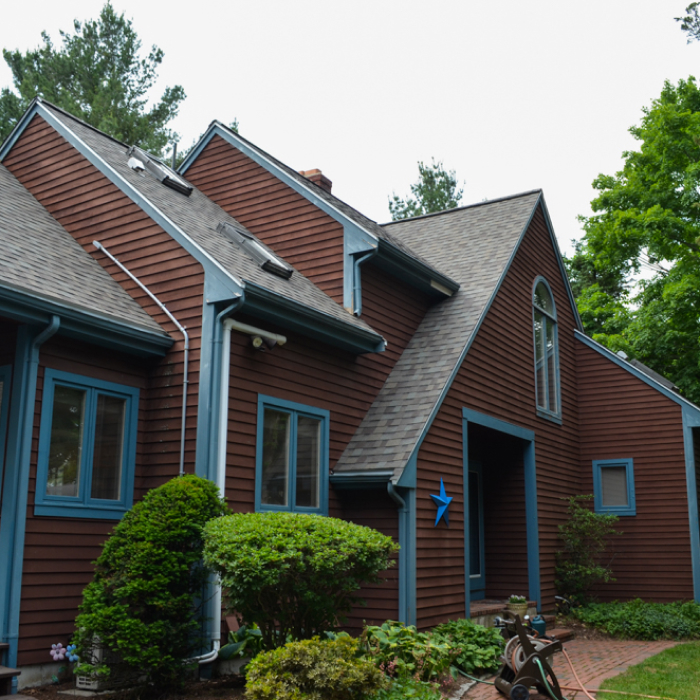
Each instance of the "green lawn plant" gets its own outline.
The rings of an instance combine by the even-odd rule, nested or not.
[[[228,641],[219,651],[218,657],[223,660],[228,660],[243,657],[254,657],[263,650],[262,639],[262,634],[257,626],[254,625],[250,627],[243,625],[236,631],[229,632]]]
[[[700,604],[694,602],[652,603],[637,599],[626,603],[596,603],[572,609],[571,615],[589,627],[598,629],[616,637],[646,641],[669,639],[675,640],[688,639],[700,639]]]
[[[380,573],[393,564],[392,557],[399,548],[392,539],[374,530],[341,520],[316,515],[270,512],[230,515],[210,521],[204,529],[204,561],[219,573],[226,595],[227,608],[247,625],[256,624],[260,629],[264,647],[270,649],[280,646],[289,638],[295,640],[319,636],[341,624],[354,604],[361,601],[356,592],[364,582],[374,583],[380,581]]]
[[[591,599],[591,590],[597,583],[614,581],[613,573],[608,564],[602,563],[611,536],[620,533],[614,529],[619,519],[614,515],[594,512],[587,504],[594,499],[592,495],[578,495],[568,498],[567,521],[559,526],[559,536],[564,548],[556,552],[555,583],[560,594],[579,604],[587,602]]]
[[[598,700],[635,700],[635,695],[669,698],[676,700],[697,700],[700,696],[700,643],[692,642],[675,646],[647,659],[643,662],[628,669],[623,673],[603,682],[602,687],[616,692],[607,694],[602,690],[597,693]]]
[[[151,491],[124,516],[114,529],[96,563],[93,581],[84,590],[73,640],[82,661],[75,670],[78,675],[109,676],[111,665],[94,657],[95,641],[139,676],[163,688],[179,685],[184,673],[183,660],[198,652],[201,641],[198,634],[201,620],[199,601],[208,572],[202,564],[202,528],[208,520],[225,512],[225,506],[213,482],[191,475],[176,478]]]
[[[363,650],[383,672],[392,677],[402,678],[411,677],[421,681],[439,681],[442,676],[449,671],[453,661],[460,652],[460,648],[452,647],[448,641],[434,638],[430,633],[418,632],[415,626],[407,626],[398,622],[388,621],[380,626],[366,626],[360,639]]]
[[[250,700],[360,700],[387,686],[389,682],[371,660],[359,655],[358,641],[346,635],[339,635],[334,639],[321,640],[317,637],[310,640],[294,641],[273,650],[261,653],[250,662],[247,668],[245,696]]]
[[[433,640],[446,643],[460,651],[453,661],[453,665],[463,672],[469,674],[477,674],[498,669],[500,665],[500,657],[503,652],[504,644],[503,638],[498,630],[494,628],[487,628],[477,624],[468,619],[460,619],[437,625],[433,630]]]

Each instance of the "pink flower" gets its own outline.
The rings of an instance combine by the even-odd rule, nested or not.
[[[52,644],[52,648],[50,653],[54,661],[61,661],[65,659],[66,650],[61,643],[56,644]]]

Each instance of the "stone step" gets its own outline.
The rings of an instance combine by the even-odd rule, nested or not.
[[[555,628],[547,631],[547,636],[555,639],[559,641],[566,641],[570,640],[574,638],[574,633],[571,629],[565,628]]]
[[[6,667],[0,665],[0,697],[3,695],[10,695],[12,690],[12,679],[21,674],[21,670]]]

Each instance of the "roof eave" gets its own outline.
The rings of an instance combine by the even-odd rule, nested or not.
[[[368,329],[363,329],[305,305],[298,303],[251,282],[245,282],[245,300],[240,310],[273,323],[281,327],[321,341],[356,354],[382,352],[386,346],[386,342],[382,336]]]
[[[130,354],[141,356],[162,357],[173,344],[173,339],[164,331],[159,333],[136,324],[130,324],[90,310],[47,298],[31,292],[3,284],[0,288],[0,315],[18,322],[44,324],[48,322],[53,315],[59,316],[61,320],[61,334]]]

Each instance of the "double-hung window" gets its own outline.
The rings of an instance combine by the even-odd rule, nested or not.
[[[534,332],[536,400],[538,414],[544,417],[555,419],[559,419],[561,415],[556,317],[554,302],[549,286],[543,278],[539,278],[536,282],[533,295],[533,322]]]
[[[258,405],[258,418],[256,460],[256,511],[268,510],[327,514],[328,506],[328,468],[329,412],[318,408],[260,395]]]
[[[46,369],[44,380],[35,505],[36,515],[46,515],[108,519],[119,519],[132,504],[139,390],[135,388],[55,370]]]
[[[629,458],[617,459],[593,460],[594,502],[595,511],[599,513],[609,513],[621,516],[632,516],[636,515],[633,460]]]

